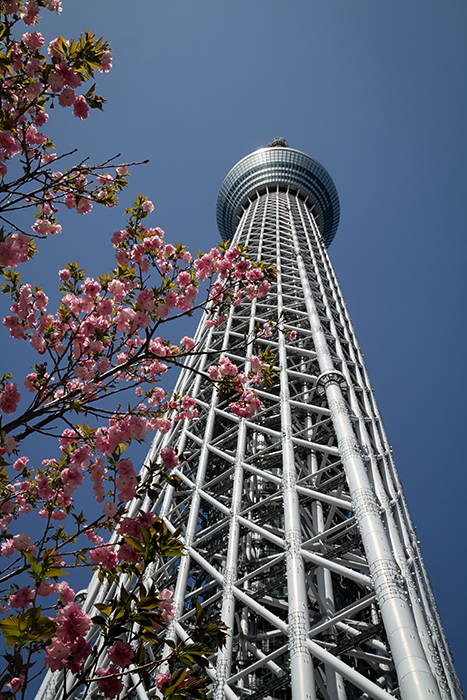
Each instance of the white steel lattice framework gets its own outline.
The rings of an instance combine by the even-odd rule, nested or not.
[[[267,297],[238,305],[220,329],[208,329],[202,320],[196,334],[197,344],[248,368],[246,357],[269,347],[276,355],[277,381],[258,393],[264,407],[252,419],[239,419],[227,410],[227,402],[203,376],[209,362],[205,356],[189,359],[198,372],[182,371],[175,391],[195,396],[199,413],[196,421],[176,424],[171,433],[155,439],[147,460],[156,458],[164,444],[173,444],[184,457],[176,472],[183,483],[179,491],[167,486],[158,503],[143,504],[163,517],[172,531],[182,525],[187,557],[155,564],[150,576],[175,590],[176,616],[171,631],[175,639],[184,639],[194,623],[196,599],[213,619],[221,618],[230,629],[226,647],[211,660],[212,696],[215,700],[352,700],[359,698],[417,700],[459,700],[464,697],[458,680],[373,393],[346,306],[326,250],[338,227],[339,207],[335,186],[322,165],[278,139],[239,162],[227,176],[218,199],[218,224],[223,237],[248,246],[250,256],[276,266],[278,278]],[[242,347],[245,336],[270,319],[279,320],[294,339],[278,331]],[[113,596],[94,579],[88,590],[86,609]],[[38,695],[42,700],[58,697],[61,682],[49,674]],[[144,691],[136,674],[127,682],[140,700],[158,696],[155,690]]]

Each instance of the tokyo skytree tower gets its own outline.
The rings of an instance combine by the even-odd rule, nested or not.
[[[217,330],[201,321],[195,338],[198,347],[248,369],[248,356],[269,349],[273,352],[276,375],[273,384],[256,390],[263,406],[252,418],[240,418],[228,411],[228,399],[214,388],[206,376],[213,355],[190,357],[174,391],[195,397],[199,416],[194,421],[176,423],[170,433],[155,438],[147,459],[156,459],[164,445],[172,444],[183,457],[175,471],[183,484],[178,490],[166,485],[159,502],[143,504],[164,518],[171,532],[181,527],[187,556],[155,563],[152,575],[161,587],[173,588],[176,614],[170,630],[174,640],[184,640],[195,623],[196,600],[204,607],[208,618],[223,620],[229,629],[226,646],[211,658],[212,700],[355,700],[359,698],[417,700],[460,700],[464,697],[455,669],[364,362],[343,297],[327,252],[339,224],[339,203],[336,189],[327,171],[316,160],[290,147],[284,139],[274,139],[268,146],[243,158],[228,174],[218,196],[217,219],[222,239],[247,246],[250,258],[275,266],[278,275],[267,297],[240,303]],[[95,578],[89,589],[85,609],[106,598]],[[40,698],[56,697],[50,674],[40,693]],[[134,693],[141,700],[159,696],[155,690],[144,691],[140,683]]]

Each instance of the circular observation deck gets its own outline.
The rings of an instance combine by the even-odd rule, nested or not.
[[[232,239],[241,217],[243,209],[255,192],[262,194],[268,186],[278,185],[307,198],[311,205],[315,204],[318,210],[317,222],[327,248],[331,244],[338,227],[340,211],[339,201],[336,188],[328,172],[319,162],[302,152],[282,145],[284,139],[274,139],[268,147],[260,149],[245,157],[236,164],[227,175],[220,190],[217,201],[216,212],[218,229],[224,241]]]

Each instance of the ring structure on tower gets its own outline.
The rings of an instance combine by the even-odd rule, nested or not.
[[[327,248],[331,244],[338,227],[340,212],[339,200],[336,188],[328,172],[319,162],[302,152],[279,144],[286,140],[277,138],[270,142],[270,147],[259,149],[240,160],[226,176],[219,193],[216,212],[218,229],[224,241],[231,240],[234,235],[244,208],[252,198],[265,192],[271,186],[278,186],[290,191],[298,191],[310,207],[315,209],[314,214]]]

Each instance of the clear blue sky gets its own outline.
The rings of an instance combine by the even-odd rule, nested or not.
[[[97,91],[108,99],[103,114],[95,112],[81,125],[57,105],[52,121],[59,149],[76,146],[95,162],[121,151],[123,160],[151,159],[133,175],[131,195],[124,194],[123,203],[140,191],[155,201],[154,224],[166,229],[168,238],[188,243],[194,250],[216,244],[215,201],[224,176],[240,158],[278,136],[320,161],[333,177],[341,200],[341,223],[330,252],[362,347],[433,586],[458,673],[467,687],[465,495],[467,478],[465,453],[466,417],[465,307],[467,91],[466,86],[467,5],[464,0],[351,0],[215,0],[97,0],[65,0],[61,18],[48,16],[42,28],[48,40],[59,33],[73,38],[85,27],[108,38],[114,50],[114,70],[98,79]],[[44,284],[67,259],[77,259],[94,275],[112,264],[107,248],[110,233],[124,224],[121,211],[66,216],[63,235],[44,244],[39,261],[30,268]]]

